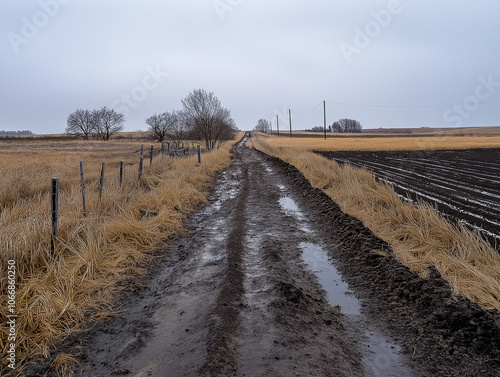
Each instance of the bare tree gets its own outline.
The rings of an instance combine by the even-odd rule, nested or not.
[[[182,119],[192,138],[200,139],[208,150],[220,145],[223,141],[233,139],[236,128],[234,121],[231,117],[230,111],[222,107],[218,99],[213,92],[207,92],[203,89],[198,89],[188,94],[186,98],[182,100],[183,108]]]
[[[168,134],[168,138],[173,141],[177,146],[187,138],[187,130],[185,122],[183,120],[184,116],[182,111],[172,111],[172,122]]]
[[[123,130],[123,124],[125,120],[125,115],[117,112],[113,109],[109,109],[105,106],[99,110],[94,110],[92,114],[94,118],[95,130],[99,138],[103,140],[109,140],[114,133],[119,132]]]
[[[271,128],[271,122],[264,119],[259,119],[255,128],[253,129],[256,131],[264,132],[265,133],[270,132]]]
[[[149,131],[153,133],[153,138],[159,142],[165,141],[168,136],[168,133],[176,131],[176,125],[179,121],[177,111],[173,111],[171,112],[165,112],[161,114],[156,114],[146,119],[146,122],[149,126]]]
[[[237,131],[237,126],[232,118],[229,110],[223,107],[219,112],[218,117],[216,118],[214,130],[213,135],[213,146],[219,148],[225,141],[234,139],[235,135]]]
[[[85,139],[89,139],[90,134],[94,131],[95,127],[94,117],[92,111],[88,110],[77,109],[67,117],[67,126],[65,130],[66,133],[78,136],[81,136]]]
[[[335,121],[332,125],[332,132],[335,132],[340,133],[344,132],[344,128],[343,127],[339,121]]]
[[[162,114],[156,115],[158,114],[155,114],[145,119],[145,123],[149,126],[148,132],[149,131],[153,133],[153,137],[154,139],[159,141],[160,142],[164,141],[166,134],[166,128],[165,130]]]
[[[333,132],[337,132],[342,133],[346,132],[347,133],[361,132],[362,128],[360,122],[352,119],[343,118],[333,123],[331,127]]]

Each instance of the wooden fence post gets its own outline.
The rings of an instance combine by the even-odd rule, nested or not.
[[[152,166],[153,157],[154,147],[155,146],[151,146],[150,155],[150,166]]]
[[[197,145],[197,151],[198,159],[198,163],[201,164],[201,150],[200,145]]]
[[[144,156],[143,154],[144,150],[144,146],[142,144],[141,146],[141,154],[140,158],[139,171],[138,178],[140,179],[142,175],[143,165],[143,160]]]
[[[56,242],[57,236],[58,214],[58,178],[54,177],[51,180],[51,187],[52,191],[51,198],[51,206],[52,224],[51,247],[51,255],[54,256]]]
[[[124,168],[124,163],[122,160],[120,163],[120,175],[119,184],[121,188],[123,182]]]
[[[162,140],[161,147],[161,154],[165,154],[165,144]]]
[[[86,203],[85,188],[84,169],[84,165],[83,161],[80,161],[80,166],[81,180],[82,194],[83,212],[83,216],[86,217]]]
[[[105,163],[102,163],[101,175],[100,177],[99,194],[99,200],[100,202],[102,198],[102,194],[104,179],[105,167]]]

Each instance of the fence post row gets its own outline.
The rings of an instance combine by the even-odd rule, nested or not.
[[[124,168],[124,162],[122,161],[120,161],[120,173],[119,184],[121,188],[123,182]]]
[[[51,177],[51,213],[52,223],[51,246],[51,254],[54,254],[56,245],[58,221],[58,212],[59,192],[58,187],[59,179],[56,177]],[[80,170],[83,208],[83,215],[85,218],[87,214],[86,207],[86,195],[84,169],[84,162],[80,160]],[[99,202],[102,202],[102,194],[104,182],[105,168],[106,163],[102,163],[99,188]],[[144,146],[141,144],[141,158],[139,168],[139,179],[141,178],[143,170],[144,150]],[[119,183],[121,188],[123,183],[124,171],[124,162],[120,160],[120,172]],[[198,164],[201,164],[201,148],[199,144],[197,146]],[[154,150],[154,146],[151,146],[150,161],[150,165],[152,165]],[[164,152],[165,146],[163,142],[162,143],[161,151]],[[170,143],[167,141],[167,150],[170,151]],[[192,143],[194,149],[194,143]],[[189,149],[189,144],[187,148]]]
[[[139,171],[138,178],[140,179],[142,175],[143,167],[144,150],[144,146],[142,144],[141,147],[141,153],[140,158]]]
[[[80,161],[80,168],[81,180],[82,194],[83,212],[83,216],[86,217],[86,204],[85,189],[84,170],[84,165],[83,161]]]
[[[51,249],[51,255],[54,255],[57,236],[58,211],[58,178],[54,176],[51,180],[51,187],[52,191],[51,198],[52,225]]]
[[[101,175],[100,178],[99,195],[99,201],[101,201],[102,197],[102,192],[104,180],[105,164],[106,163],[102,163]]]

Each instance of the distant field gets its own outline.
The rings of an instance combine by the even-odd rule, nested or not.
[[[406,128],[372,129],[363,130],[362,134],[398,134],[405,133],[411,135],[426,136],[424,135],[439,136],[500,136],[500,126],[492,126],[490,127],[471,127],[449,128]]]
[[[327,131],[327,138],[334,138],[367,137],[379,136],[390,137],[400,136],[400,137],[423,136],[500,136],[500,126],[493,126],[489,127],[471,127],[449,128],[394,128],[372,129],[363,129],[361,133],[348,134],[331,133]],[[297,137],[315,137],[324,138],[324,132],[293,131],[293,135]],[[288,136],[290,132],[285,129],[280,131],[280,136]],[[276,129],[273,133],[276,134]]]
[[[355,150],[364,151],[375,151],[379,150],[383,151],[406,150],[435,150],[458,149],[487,148],[500,148],[500,135],[496,136],[413,136],[401,136],[393,135],[389,137],[387,135],[379,136],[373,135],[369,137],[354,136],[330,137],[324,138],[318,137],[317,133],[294,133],[291,138],[286,134],[267,136],[267,140],[275,147],[291,147],[303,151],[351,151]]]

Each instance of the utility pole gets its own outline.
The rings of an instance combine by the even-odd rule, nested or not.
[[[327,139],[326,132],[326,101],[323,101],[324,107],[324,137],[325,141]]]
[[[292,137],[292,126],[291,113],[291,109],[289,109],[289,115],[290,131],[290,137]]]
[[[277,123],[277,135],[279,138],[279,117],[277,113],[276,117]]]

